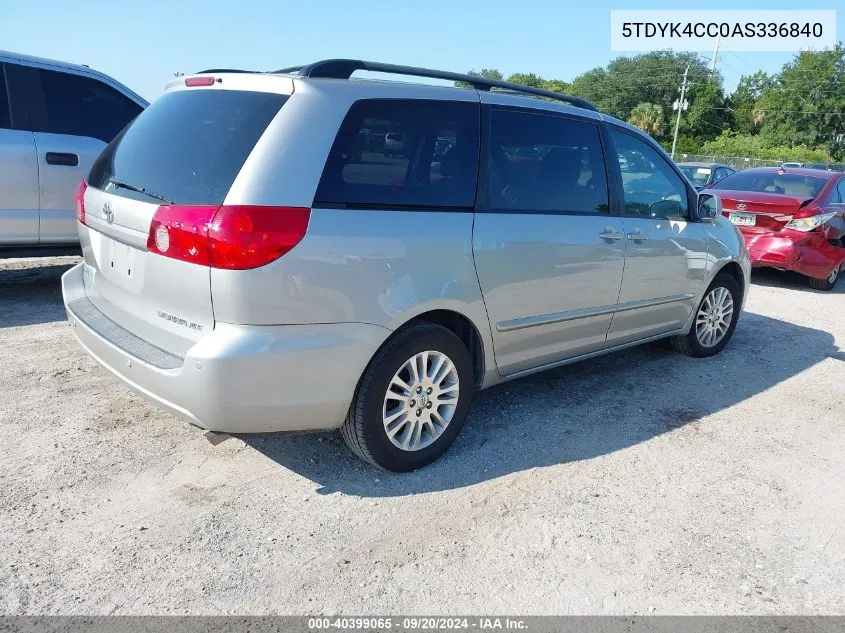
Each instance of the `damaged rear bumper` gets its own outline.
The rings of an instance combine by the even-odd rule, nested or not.
[[[805,233],[787,229],[776,233],[753,233],[743,232],[744,241],[753,267],[769,267],[797,272],[806,276],[818,279],[824,279],[830,276],[833,270],[840,268],[845,260],[845,248],[831,244],[823,232],[813,231]]]

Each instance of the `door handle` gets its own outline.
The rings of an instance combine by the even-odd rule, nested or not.
[[[622,234],[610,231],[604,231],[599,234],[599,237],[604,240],[616,241],[623,238]]]
[[[60,152],[47,152],[45,157],[47,164],[65,166],[78,166],[79,162],[79,158],[77,154]]]
[[[643,233],[627,233],[627,239],[637,242],[644,241],[648,239],[648,235]]]

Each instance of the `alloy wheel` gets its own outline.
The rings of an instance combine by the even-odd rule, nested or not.
[[[695,325],[698,342],[704,347],[711,348],[718,344],[725,336],[731,324],[734,311],[734,303],[731,294],[726,288],[720,286],[711,290],[702,302],[696,317]]]
[[[453,418],[459,397],[460,387],[457,369],[449,357],[439,351],[422,351],[407,360],[394,375],[389,384],[383,403],[383,423],[386,434],[393,445],[404,451],[416,451],[428,447],[440,437]]]

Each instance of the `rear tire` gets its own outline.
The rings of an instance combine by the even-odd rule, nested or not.
[[[472,399],[474,386],[472,361],[469,350],[453,332],[436,324],[418,324],[401,330],[385,343],[375,355],[364,372],[341,430],[344,441],[355,454],[374,465],[395,472],[407,472],[431,463],[448,449],[466,422]]]
[[[729,275],[719,274],[714,280],[705,293],[700,304],[696,308],[690,332],[684,336],[672,337],[672,345],[676,351],[685,355],[697,358],[709,357],[719,353],[732,337],[739,315],[742,297],[739,286],[734,278]]]
[[[813,289],[823,291],[830,291],[835,287],[841,275],[840,269],[834,269],[828,277],[824,279],[808,278],[809,282],[809,286]]]

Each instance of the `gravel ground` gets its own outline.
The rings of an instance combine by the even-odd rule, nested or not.
[[[774,273],[756,274],[748,304],[731,345],[717,358],[695,361],[653,345],[559,369],[488,390],[477,397],[469,423],[453,448],[434,466],[405,476],[379,472],[352,457],[336,434],[284,435],[231,439],[213,448],[198,432],[133,395],[79,350],[64,319],[57,279],[76,259],[0,260],[0,566],[0,614],[445,613],[751,613],[845,613],[845,283],[834,293],[811,292],[800,278]]]

